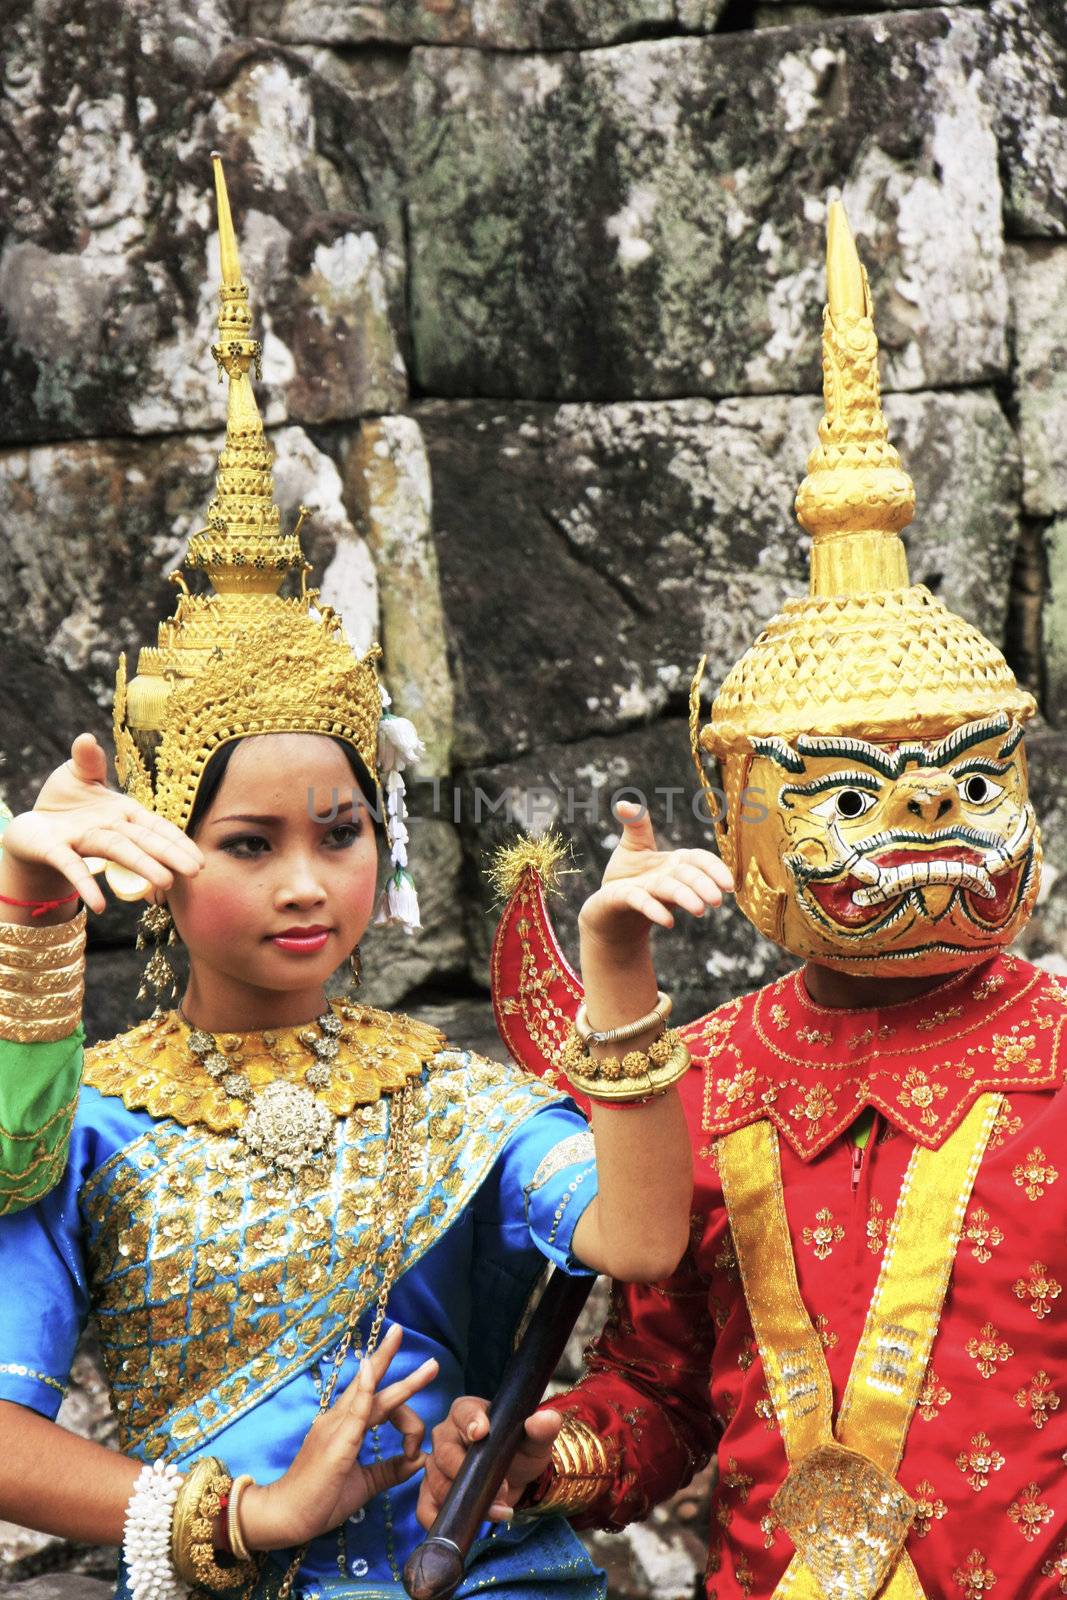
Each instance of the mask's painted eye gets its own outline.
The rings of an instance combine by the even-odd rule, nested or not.
[[[874,806],[878,798],[874,793],[849,786],[844,786],[833,791],[828,797],[813,808],[814,813],[830,821],[858,819]]]
[[[960,780],[957,786],[959,795],[963,801],[973,805],[984,805],[1001,796],[1004,791],[1003,786],[992,782],[988,777],[979,773],[971,773]]]

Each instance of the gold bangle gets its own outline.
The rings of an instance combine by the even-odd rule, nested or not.
[[[667,1030],[645,1051],[632,1051],[621,1057],[592,1058],[583,1048],[577,1033],[572,1030],[564,1046],[561,1058],[562,1069],[570,1083],[580,1092],[598,1101],[620,1103],[652,1098],[667,1091],[687,1072],[690,1064],[690,1053],[676,1030]]]
[[[248,1580],[252,1563],[247,1561],[224,1567],[215,1560],[214,1527],[222,1509],[222,1498],[232,1488],[232,1479],[224,1464],[214,1457],[204,1457],[196,1462],[184,1479],[175,1502],[172,1524],[171,1545],[172,1562],[180,1578],[188,1585],[218,1590],[227,1590],[243,1586]]]
[[[553,1444],[551,1458],[552,1477],[543,1495],[535,1504],[521,1508],[524,1513],[575,1515],[588,1509],[614,1477],[614,1452],[609,1450],[608,1444],[586,1424],[573,1416],[565,1415],[562,1427]]]
[[[656,1004],[652,1011],[630,1023],[609,1030],[594,1030],[589,1023],[584,1000],[579,1006],[574,1025],[578,1037],[586,1050],[591,1045],[600,1046],[627,1043],[639,1037],[658,1024],[657,1038],[664,1030],[672,1010],[672,1000],[664,991],[658,991]]]
[[[74,917],[60,923],[41,926],[0,921],[0,957],[22,966],[20,956],[30,951],[40,958],[42,966],[47,965],[58,953],[68,962],[84,944],[87,912],[83,909]],[[69,952],[63,954],[68,945]]]
[[[237,1560],[247,1563],[252,1560],[252,1554],[244,1540],[240,1525],[239,1510],[239,1503],[245,1489],[255,1482],[250,1474],[241,1474],[234,1480],[230,1489],[227,1511],[227,1533],[231,1550]]]

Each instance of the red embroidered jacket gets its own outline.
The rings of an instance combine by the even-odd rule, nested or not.
[[[717,1447],[721,1474],[713,1503],[707,1574],[707,1600],[770,1597],[789,1564],[794,1548],[769,1509],[788,1467],[746,1307],[716,1168],[716,1137],[762,1116],[779,1128],[785,1200],[802,1297],[823,1339],[838,1408],[879,1272],[886,1233],[914,1141],[939,1145],[981,1092],[996,1087],[1007,1096],[974,1186],[924,1387],[907,1438],[898,1478],[920,1507],[906,1545],[929,1600],[983,1600],[990,1592],[1036,1600],[1067,1593],[1067,1113],[1063,1084],[1067,990],[1043,971],[1006,954],[914,1001],[865,1013],[818,1008],[796,974],[720,1009],[685,1030],[695,1064],[681,1088],[692,1133],[696,1180],[690,1250],[672,1279],[654,1286],[615,1286],[609,1322],[588,1353],[588,1376],[552,1404],[577,1415],[614,1446],[618,1470],[584,1523],[617,1528],[640,1517],[687,1482]],[[494,955],[495,1000],[502,1034],[518,1057],[543,1068],[580,991],[551,933],[535,880],[528,879],[507,908]],[[863,1152],[845,1134],[866,1105],[876,1108],[875,1128]]]
[[[919,1001],[871,1012],[826,1011],[812,1004],[798,975],[721,1008],[686,1030],[695,1065],[681,1087],[694,1142],[696,1179],[691,1248],[677,1274],[660,1286],[615,1286],[611,1318],[589,1353],[589,1374],[575,1390],[552,1403],[579,1416],[617,1448],[618,1472],[586,1523],[620,1528],[684,1485],[717,1446],[721,1474],[713,1505],[707,1576],[708,1600],[772,1595],[794,1549],[769,1509],[788,1468],[741,1287],[715,1163],[715,1137],[759,1116],[770,1116],[780,1130],[784,1191],[802,1296],[825,1345],[837,1410],[880,1268],[885,1236],[914,1140],[938,1145],[984,1088],[1001,1087],[1008,1096],[976,1180],[924,1388],[907,1439],[898,1479],[920,1506],[907,1546],[927,1596],[979,1600],[997,1583],[1004,1597],[1067,1595],[1067,1314],[1067,1237],[1061,1196],[1067,1196],[1067,1098],[1062,1087],[1067,991],[1042,971],[1006,955]],[[844,1133],[866,1104],[877,1107],[875,1129],[864,1151],[854,1150]]]

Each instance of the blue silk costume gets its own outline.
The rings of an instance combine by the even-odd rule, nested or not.
[[[170,1459],[183,1469],[206,1453],[266,1484],[283,1475],[314,1419],[344,1331],[356,1314],[361,1344],[372,1319],[389,1233],[369,1262],[359,1251],[382,1181],[393,1099],[388,1095],[337,1120],[335,1147],[300,1194],[223,1134],[136,1109],[85,1084],[81,1092],[63,1178],[48,1195],[18,1214],[0,1219],[0,1396],[53,1419],[59,1409],[79,1335],[93,1315],[125,1453],[142,1460]],[[545,1260],[581,1272],[571,1253],[572,1232],[597,1186],[589,1132],[573,1105],[517,1069],[446,1050],[426,1062],[414,1084],[414,1203],[402,1222],[403,1250],[385,1321],[403,1326],[404,1342],[389,1371],[392,1382],[434,1355],[440,1373],[412,1402],[431,1430],[460,1393],[491,1395]],[[312,1544],[295,1583],[309,1600],[403,1595],[399,1571],[422,1534],[414,1515],[420,1478],[373,1499],[340,1530]],[[565,1521],[550,1517],[488,1530],[476,1545],[460,1595],[602,1600],[605,1583]],[[387,1424],[369,1433],[360,1456],[366,1461],[398,1453],[400,1436]],[[281,1551],[267,1561],[255,1600],[271,1600],[288,1558]],[[341,1367],[336,1394],[357,1375],[355,1340]],[[118,1595],[129,1595],[120,1564]]]

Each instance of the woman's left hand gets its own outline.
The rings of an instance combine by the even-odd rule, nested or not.
[[[673,928],[675,907],[699,918],[709,908],[721,906],[725,894],[734,890],[733,878],[726,864],[710,850],[696,848],[667,851],[659,850],[648,810],[630,802],[621,802],[615,812],[624,832],[606,866],[601,886],[584,904],[579,917],[582,937],[618,951],[636,951],[647,939],[651,925]]]
[[[402,1329],[394,1323],[372,1355],[362,1361],[358,1375],[334,1405],[317,1417],[289,1470],[271,1486],[249,1485],[240,1502],[241,1531],[250,1550],[265,1550],[299,1546],[339,1526],[376,1495],[403,1482],[421,1470],[427,1460],[421,1449],[425,1423],[406,1402],[435,1378],[439,1363],[428,1359],[407,1378],[377,1389],[402,1342]],[[359,1453],[368,1429],[388,1421],[403,1437],[403,1453],[368,1464],[359,1463]]]

